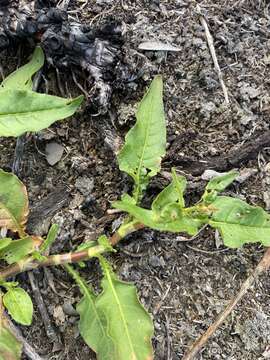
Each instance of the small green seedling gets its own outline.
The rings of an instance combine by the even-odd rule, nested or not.
[[[18,273],[42,266],[63,265],[77,283],[82,294],[82,298],[77,307],[79,315],[79,332],[90,348],[95,351],[99,360],[153,360],[153,352],[151,341],[154,331],[151,317],[139,302],[134,285],[121,281],[113,271],[112,267],[104,257],[106,253],[114,251],[113,246],[128,234],[144,227],[176,233],[186,233],[192,236],[196,235],[207,224],[220,232],[226,246],[236,248],[248,243],[258,242],[265,246],[270,246],[270,215],[261,208],[250,205],[240,199],[219,195],[237,178],[237,172],[232,171],[209,182],[199,202],[189,207],[185,206],[184,192],[188,181],[173,169],[170,184],[161,191],[152,202],[151,208],[143,208],[140,204],[149,182],[160,170],[162,158],[165,154],[166,128],[162,96],[162,78],[157,75],[138,107],[136,124],[128,133],[123,147],[118,156],[119,168],[129,174],[135,183],[132,195],[126,194],[112,205],[128,214],[126,220],[109,239],[104,234],[95,242],[85,242],[75,252],[67,254],[48,255],[48,248],[57,236],[57,228],[53,225],[46,239],[31,235],[26,232],[26,225],[29,211],[27,193],[24,184],[14,175],[0,170],[0,227],[8,232],[8,236],[0,240],[0,259],[6,261],[9,266],[0,271],[0,281],[2,302],[14,320],[24,325],[31,324],[33,308],[31,301],[26,292],[15,283],[8,282],[8,278]],[[97,294],[70,264],[75,262],[80,263],[93,257],[98,259],[103,272],[101,284],[102,291]],[[5,324],[0,330],[0,360],[4,350],[13,359],[20,359],[21,347]],[[23,84],[29,88],[29,78],[22,72]],[[6,103],[6,111],[10,113],[10,106]],[[12,134],[4,127],[5,134]],[[17,133],[22,133],[21,124]],[[9,84],[8,79],[2,86]],[[22,112],[26,111],[22,104]]]

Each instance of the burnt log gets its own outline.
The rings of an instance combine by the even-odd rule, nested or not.
[[[185,171],[189,173],[194,176],[201,175],[205,170],[228,171],[234,168],[238,168],[250,160],[256,159],[260,151],[270,146],[270,131],[266,131],[260,136],[255,135],[245,143],[239,148],[232,148],[227,154],[223,154],[219,156],[204,159],[200,160],[195,159],[188,156],[183,156],[176,153],[173,148],[168,154],[165,161],[170,163],[171,166],[179,166]]]
[[[117,64],[121,61],[121,48],[123,43],[122,36],[122,29],[119,23],[110,23],[98,28],[93,28],[87,25],[75,22],[69,18],[67,10],[62,8],[57,8],[54,1],[50,0],[23,1],[0,0],[0,51],[16,46],[20,43],[31,45],[38,44],[43,48],[48,63],[58,68],[72,68],[76,69],[80,68],[86,71],[89,76],[88,80],[90,84],[95,82],[95,87],[98,91],[98,103],[100,111],[107,110],[112,90],[111,83],[115,81]]]

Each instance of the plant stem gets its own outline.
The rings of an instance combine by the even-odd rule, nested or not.
[[[27,271],[41,267],[56,265],[61,265],[70,263],[74,263],[87,260],[93,257],[95,257],[107,251],[106,247],[102,245],[98,245],[85,250],[69,253],[55,255],[45,256],[42,260],[38,260],[30,256],[27,257],[18,262],[7,267],[0,271],[0,280],[4,280],[17,274],[22,272]],[[129,222],[131,223],[124,224],[110,237],[109,241],[111,245],[115,245],[123,238],[129,234],[145,227],[143,224],[136,222]]]

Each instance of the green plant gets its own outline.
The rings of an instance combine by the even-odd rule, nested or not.
[[[151,340],[153,333],[153,326],[150,316],[139,302],[133,285],[119,280],[103,254],[116,251],[112,247],[128,234],[145,227],[149,227],[160,231],[185,232],[191,235],[197,234],[203,226],[208,225],[219,230],[226,246],[235,248],[250,242],[259,242],[266,246],[270,246],[270,215],[261,208],[249,205],[240,199],[218,195],[237,178],[237,172],[232,171],[209,182],[200,200],[193,206],[185,207],[184,193],[187,180],[173,169],[171,183],[158,194],[148,210],[140,205],[150,179],[160,171],[162,157],[165,153],[166,137],[166,128],[162,98],[162,78],[157,75],[138,107],[136,124],[127,134],[124,146],[118,156],[119,168],[131,176],[134,182],[134,187],[132,195],[125,194],[122,199],[113,203],[114,207],[128,213],[128,217],[116,232],[109,239],[104,235],[95,241],[84,242],[74,253],[53,255],[46,255],[46,251],[57,236],[57,227],[53,225],[46,239],[28,234],[25,229],[29,209],[26,189],[20,180],[12,174],[0,170],[0,227],[8,230],[8,237],[0,239],[0,258],[9,264],[0,273],[2,291],[2,302],[14,319],[25,326],[31,322],[32,314],[32,305],[29,297],[23,289],[19,288],[17,283],[7,282],[8,278],[18,273],[42,266],[63,265],[77,283],[83,296],[77,307],[80,316],[79,330],[86,343],[96,352],[98,359],[125,360],[141,360],[154,358]],[[93,257],[98,258],[104,276],[101,283],[102,291],[98,295],[70,264],[85,261]],[[11,334],[5,324],[0,330],[0,352],[2,343],[5,351],[12,353],[13,359],[19,359],[20,345],[11,347]],[[14,300],[19,297],[20,302]]]
[[[49,126],[58,120],[63,119],[73,114],[82,102],[83,98],[82,96],[72,99],[66,99],[45,94],[42,94],[32,91],[32,77],[43,65],[44,61],[44,57],[42,49],[37,47],[30,62],[8,76],[0,85],[0,136],[18,136],[29,131],[34,132],[39,131]]]

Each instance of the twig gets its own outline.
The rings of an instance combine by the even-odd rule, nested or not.
[[[14,325],[6,313],[4,315],[6,322],[7,320],[8,326],[13,334],[17,339],[18,341],[22,343],[23,347],[23,351],[27,357],[31,360],[43,360],[36,352],[34,349],[26,340],[22,335],[20,330]]]
[[[224,96],[226,105],[229,105],[229,100],[228,93],[227,89],[223,80],[223,76],[218,62],[214,46],[214,43],[213,38],[209,30],[208,25],[205,19],[201,14],[200,17],[200,21],[205,31],[205,34],[208,45],[210,52],[214,65],[214,67],[217,73],[221,87],[223,91]]]
[[[83,261],[91,258],[103,253],[107,251],[107,247],[102,245],[97,245],[86,250],[69,253],[55,255],[45,256],[43,260],[38,260],[29,255],[20,261],[5,268],[0,272],[0,279],[3,280],[13,276],[19,273],[35,269],[40,267],[61,265]],[[119,230],[114,233],[110,238],[109,241],[112,246],[116,245],[119,241],[129,234],[145,227],[140,223],[129,223],[121,226]]]
[[[46,333],[51,342],[59,341],[56,333],[51,323],[50,317],[49,317],[47,309],[44,303],[44,301],[36,282],[33,272],[28,272],[28,276],[31,286],[35,300],[35,302],[38,308],[40,314],[42,318]]]
[[[263,257],[257,266],[254,271],[245,281],[242,285],[238,293],[229,303],[225,309],[218,317],[214,323],[207,329],[205,333],[200,336],[193,344],[189,350],[187,351],[182,360],[192,360],[198,353],[217,329],[225,320],[239,302],[247,292],[253,283],[258,277],[258,276],[266,271],[270,268],[270,248],[267,249]]]

